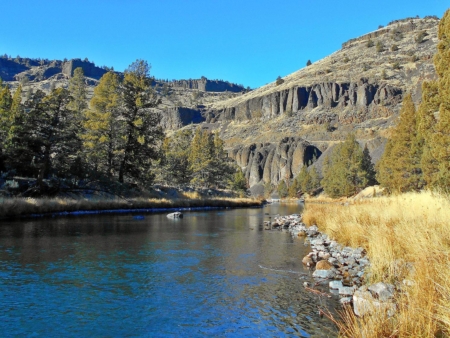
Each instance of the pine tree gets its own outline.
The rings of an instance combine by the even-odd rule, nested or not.
[[[300,189],[302,193],[307,193],[311,188],[311,177],[308,170],[306,165],[303,165],[296,179],[298,183],[299,191]]]
[[[77,116],[81,117],[82,113],[87,107],[87,92],[86,85],[84,77],[84,73],[83,68],[79,67],[74,70],[73,77],[69,81],[69,92],[71,96],[70,103],[68,108],[76,112]]]
[[[363,153],[361,167],[364,172],[366,172],[366,177],[367,185],[370,186],[375,185],[378,183],[376,179],[376,173],[373,162],[366,144],[364,148]]]
[[[312,194],[320,188],[320,176],[318,171],[316,167],[313,166],[309,171],[311,182],[310,184],[311,190],[307,193]]]
[[[423,143],[423,150],[421,160],[421,167],[423,175],[423,178],[429,188],[435,187],[438,180],[439,166],[436,156],[433,152],[433,143],[436,132],[436,127],[437,121],[434,114],[439,110],[439,103],[438,86],[436,81],[424,82],[422,86],[422,101],[417,112],[418,124],[418,136]]]
[[[10,157],[15,161],[15,166],[19,171],[29,173],[38,178],[38,185],[42,188],[43,179],[52,174],[62,177],[70,177],[72,166],[76,162],[80,143],[78,137],[79,127],[72,119],[73,112],[68,108],[71,96],[67,90],[60,88],[47,96],[41,91],[37,91],[27,105],[28,114],[19,114],[15,119],[14,125],[19,126],[11,136]]]
[[[434,179],[434,186],[448,190],[450,186],[450,96],[450,72],[449,68],[450,62],[450,10],[447,10],[439,24],[438,38],[440,40],[437,47],[437,52],[434,58],[434,63],[436,71],[438,75],[438,82],[439,119],[436,125],[435,134],[432,141],[431,147],[431,151],[438,164],[438,171]]]
[[[337,145],[333,150],[330,155],[327,155],[324,162],[324,176],[321,182],[321,184],[327,194],[334,198],[335,197],[350,196],[355,194],[365,187],[367,186],[366,172],[362,168],[362,162],[363,152],[356,139],[354,134],[349,134],[345,141]]]
[[[151,86],[152,80],[149,76],[150,67],[146,61],[140,60],[136,60],[125,72],[124,79],[121,85],[121,101],[120,118],[122,122],[122,127],[119,133],[119,139],[123,141],[118,145],[119,161],[119,182],[124,182],[125,176],[141,183],[150,183],[153,179],[153,175],[150,170],[152,164],[152,160],[156,160],[161,157],[160,148],[164,135],[161,127],[159,124],[161,117],[153,108],[157,107],[161,101],[156,95]]]
[[[236,168],[236,171],[231,182],[231,186],[232,190],[239,192],[242,196],[244,194],[248,187],[247,181],[241,169],[242,168]]]
[[[119,119],[119,76],[113,72],[108,72],[102,76],[97,87],[94,90],[94,94],[91,100],[89,110],[85,110],[83,123],[84,131],[81,136],[86,154],[87,161],[92,164],[94,170],[105,174],[111,178],[114,174],[114,170],[117,165],[116,151],[117,151],[119,139],[119,129],[118,126],[122,123]]]
[[[284,198],[288,196],[288,188],[284,180],[281,180],[277,188],[278,193],[280,198]]]
[[[404,96],[403,104],[400,115],[400,121],[393,131],[392,136],[388,141],[385,151],[378,165],[378,169],[377,180],[390,192],[402,192],[421,189],[423,185],[421,174],[420,163],[422,155],[420,144],[417,133],[417,123],[415,107],[410,94]]]
[[[300,189],[299,183],[297,179],[294,179],[289,186],[288,191],[288,196],[292,198],[298,197],[297,196],[298,192]]]
[[[162,175],[165,181],[170,184],[183,185],[189,183],[192,174],[189,163],[189,156],[191,152],[192,132],[188,130],[180,131],[171,137],[165,139],[162,147],[164,156],[162,163],[163,172]]]
[[[4,148],[8,132],[9,132],[9,124],[11,120],[11,113],[12,97],[8,86],[3,84],[1,77],[0,79],[0,169],[2,172],[5,168],[4,162],[5,162]]]

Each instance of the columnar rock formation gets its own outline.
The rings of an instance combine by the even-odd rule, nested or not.
[[[364,78],[357,82],[346,83],[326,82],[320,83],[310,86],[300,86],[274,92],[268,95],[252,98],[237,105],[217,110],[211,109],[207,114],[207,121],[216,120],[248,120],[261,117],[265,119],[272,119],[284,113],[290,114],[304,111],[308,112],[319,107],[323,112],[335,108],[339,123],[350,123],[355,122],[353,117],[351,120],[345,112],[356,111],[364,112],[364,116],[359,116],[359,120],[381,117],[385,114],[386,106],[394,106],[402,101],[402,89],[383,83],[374,83]],[[328,122],[326,121],[316,121],[314,119],[306,122]]]
[[[243,170],[250,186],[271,182],[276,185],[283,179],[289,179],[296,176],[304,165],[311,163],[320,157],[321,151],[316,147],[303,139],[291,137],[282,139],[279,143],[251,144],[235,148],[229,152],[229,156],[236,161]]]
[[[169,86],[177,88],[194,89],[205,92],[225,92],[225,91],[238,93],[243,91],[246,89],[242,86],[225,81],[217,80],[210,80],[204,77],[200,79],[176,80],[168,82]]]

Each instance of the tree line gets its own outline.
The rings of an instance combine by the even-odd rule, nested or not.
[[[201,186],[222,185],[228,172],[233,175],[229,165],[223,165],[225,158],[222,141],[216,136],[198,131],[183,151],[183,136],[166,140],[160,124],[161,114],[154,109],[161,103],[152,87],[153,80],[150,76],[150,67],[146,61],[136,59],[121,76],[111,71],[103,75],[95,89],[89,105],[87,99],[87,88],[82,68],[76,68],[67,88],[54,88],[47,94],[39,89],[22,103],[22,88],[20,84],[14,93],[0,79],[0,169],[3,178],[22,176],[35,179],[34,194],[45,194],[49,178],[69,182],[92,181],[127,183],[147,187],[153,183],[158,172],[164,171],[164,179]],[[182,173],[183,160],[177,152],[189,154],[189,166],[186,173]]]

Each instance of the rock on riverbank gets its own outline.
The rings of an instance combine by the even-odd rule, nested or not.
[[[308,267],[316,267],[312,277],[321,280],[330,280],[329,287],[333,293],[339,293],[341,304],[348,304],[353,303],[353,308],[356,315],[361,316],[375,310],[382,310],[387,312],[391,317],[395,311],[395,305],[392,300],[394,295],[394,285],[383,283],[374,284],[368,287],[365,284],[367,276],[365,270],[370,266],[370,262],[366,255],[365,249],[361,247],[357,248],[346,247],[331,239],[325,234],[321,233],[316,225],[308,227],[302,221],[301,215],[297,215],[279,216],[275,218],[273,223],[288,229],[293,237],[302,237],[306,236],[310,244],[312,251],[301,261]]]

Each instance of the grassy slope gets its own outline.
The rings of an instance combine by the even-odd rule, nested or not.
[[[426,192],[420,193],[409,193],[397,196],[375,198],[356,202],[347,206],[339,204],[307,204],[303,219],[308,224],[317,224],[319,228],[344,245],[365,247],[371,262],[369,283],[381,281],[394,283],[401,291],[396,294],[398,310],[395,316],[389,319],[383,312],[360,319],[347,312],[341,325],[341,335],[348,337],[421,337],[450,336],[450,200],[448,196]],[[405,285],[404,280],[408,280],[410,286]]]

